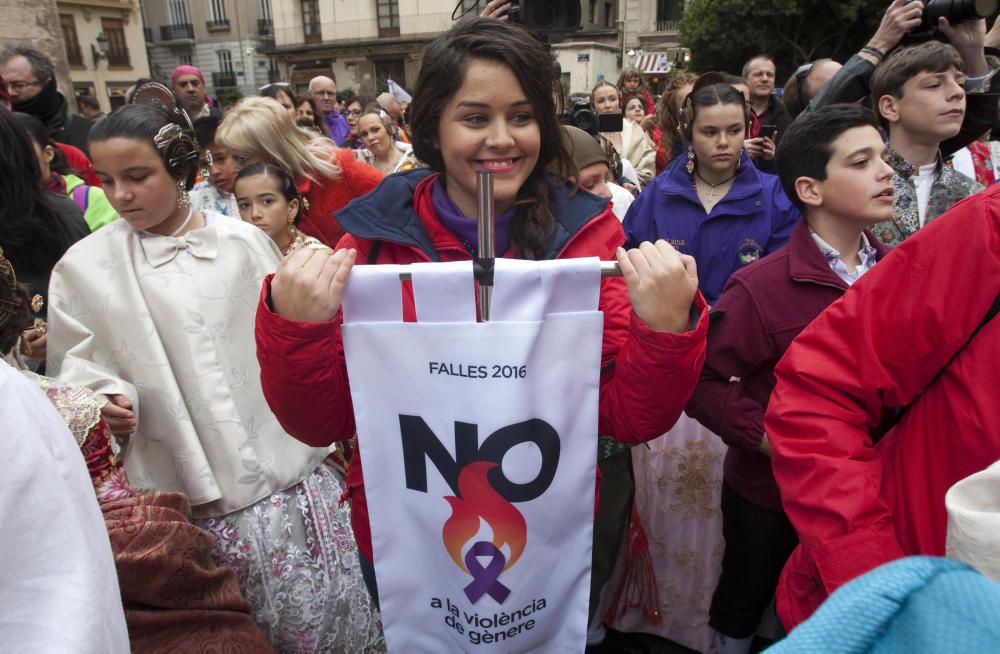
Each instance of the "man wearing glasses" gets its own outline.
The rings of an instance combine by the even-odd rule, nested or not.
[[[337,88],[335,80],[326,76],[316,76],[309,82],[308,91],[323,115],[323,119],[327,124],[330,137],[333,142],[339,144],[347,137],[349,130],[346,120],[337,109]]]
[[[64,96],[57,91],[53,64],[46,55],[32,48],[13,45],[0,50],[0,76],[5,80],[9,92],[13,110],[33,115],[44,123],[51,137],[58,142],[72,145],[86,152],[86,143],[92,122],[84,117],[72,114]]]

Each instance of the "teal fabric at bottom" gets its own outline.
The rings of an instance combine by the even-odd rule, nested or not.
[[[904,654],[979,653],[1000,651],[1000,585],[965,564],[952,560],[930,557],[909,557],[882,566],[840,588],[804,623],[783,640],[766,650],[767,654],[785,654],[813,652],[828,654]]]

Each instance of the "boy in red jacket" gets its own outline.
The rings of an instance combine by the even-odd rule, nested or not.
[[[722,497],[723,527],[726,544],[721,575],[710,607],[710,625],[717,631],[717,651],[747,653],[762,615],[773,597],[782,566],[798,542],[794,528],[785,515],[771,469],[771,448],[763,427],[764,415],[774,382],[774,367],[797,334],[888,252],[865,228],[892,215],[892,170],[884,160],[885,150],[873,114],[855,105],[835,105],[800,118],[787,131],[778,150],[777,165],[783,188],[804,216],[784,248],[733,274],[711,315],[707,358],[698,387],[687,411],[728,443]]]

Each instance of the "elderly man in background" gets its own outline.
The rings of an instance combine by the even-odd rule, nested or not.
[[[73,114],[64,96],[57,91],[54,67],[50,58],[38,50],[25,46],[11,45],[0,51],[0,75],[6,82],[13,110],[32,115],[44,123],[51,137],[57,142],[72,145],[86,153],[86,143],[92,122],[83,116]]]
[[[323,115],[323,119],[328,127],[330,138],[335,143],[340,143],[346,138],[349,132],[349,128],[345,119],[337,109],[337,88],[335,80],[326,76],[318,76],[311,79],[307,90]]]
[[[175,95],[193,120],[205,116],[213,116],[220,119],[224,116],[218,107],[209,103],[205,89],[205,79],[203,73],[196,67],[188,65],[182,65],[174,69],[171,75],[171,81],[173,89]]]

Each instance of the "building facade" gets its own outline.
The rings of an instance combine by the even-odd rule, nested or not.
[[[281,77],[273,61],[266,53],[273,47],[272,0],[141,0],[146,47],[149,54],[151,77],[169,85],[171,71],[180,64],[197,66],[205,75],[208,94],[231,101],[239,97],[256,95],[258,88]]]
[[[684,11],[685,0],[619,0],[620,4],[623,50],[622,67],[634,67],[640,70],[651,88],[658,90],[670,72],[690,61],[689,51],[680,46],[678,25]]]
[[[56,0],[60,31],[72,82],[72,94],[63,92],[68,97],[90,95],[97,99],[103,112],[108,112],[124,104],[126,91],[139,79],[149,77],[149,69],[144,40],[139,0]],[[72,110],[77,110],[75,104],[71,102]]]
[[[391,78],[411,92],[419,69],[424,46],[436,35],[449,28],[461,11],[476,11],[486,1],[468,0],[273,0],[275,38],[272,53],[296,90],[304,91],[313,76],[334,75],[340,89],[371,96],[386,90],[386,79]],[[588,92],[595,83],[603,79],[616,79],[629,49],[651,48],[669,40],[647,38],[658,30],[656,0],[581,0],[582,30],[552,45],[552,51],[561,68],[564,88],[569,92]],[[676,22],[671,24],[676,41]],[[632,11],[627,21],[623,11]],[[622,41],[623,32],[632,40]]]

